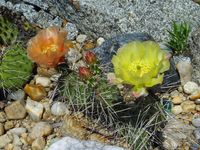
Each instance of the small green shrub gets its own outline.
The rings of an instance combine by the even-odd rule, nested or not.
[[[190,28],[189,24],[185,22],[183,23],[177,24],[179,23],[173,22],[172,30],[167,30],[167,31],[169,34],[170,39],[169,40],[167,43],[167,47],[168,45],[173,51],[175,55],[182,54],[185,50],[186,52],[187,47],[188,37],[190,32]]]

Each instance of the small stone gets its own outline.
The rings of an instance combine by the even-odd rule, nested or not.
[[[0,113],[0,123],[2,123],[6,121],[7,120],[6,115],[2,110]]]
[[[172,103],[175,104],[181,104],[183,102],[184,98],[183,96],[179,95],[175,96],[172,98]]]
[[[21,150],[23,149],[19,146],[14,145],[13,149],[11,150]]]
[[[12,103],[8,106],[6,107],[5,108],[5,112],[8,119],[21,119],[25,118],[26,114],[26,109],[24,107],[23,103],[20,101],[16,101]]]
[[[198,100],[195,100],[195,104],[199,105],[200,103],[200,99],[196,99]]]
[[[20,136],[24,133],[26,133],[27,129],[22,127],[18,127],[20,128],[15,128],[11,129],[6,133],[9,133],[14,134]]]
[[[197,91],[198,91],[199,88],[197,84],[194,82],[189,81],[189,82],[186,83],[183,87],[185,93],[187,94],[191,94]]]
[[[60,116],[65,114],[67,110],[67,108],[65,104],[66,103],[59,102],[57,102],[53,104],[51,108],[51,113],[56,116]]]
[[[189,59],[181,60],[178,62],[176,66],[180,76],[181,84],[184,85],[189,81],[191,81],[192,77],[192,67],[190,57]]]
[[[6,147],[5,146],[13,141],[13,139],[12,135],[8,134],[3,134],[5,135],[0,136],[0,148]]]
[[[44,87],[40,85],[36,85],[26,84],[26,85],[24,89],[25,93],[30,96],[31,99],[36,101],[40,101],[44,98],[45,98],[47,94]]]
[[[200,118],[193,118],[192,123],[195,127],[200,127]]]
[[[85,44],[84,42],[83,49],[87,51],[88,50],[93,50],[91,49],[95,48],[95,44],[91,41],[87,41]]]
[[[103,45],[101,44],[106,40],[104,38],[100,37],[97,39],[97,46]]]
[[[0,125],[0,136],[4,134],[4,126],[1,122]]]
[[[32,150],[43,150],[45,146],[46,143],[44,138],[42,137],[40,137],[36,139],[33,141],[31,148],[32,146]]]
[[[44,87],[49,87],[51,83],[51,82],[50,78],[47,77],[37,76],[35,80],[36,80],[36,84],[39,84],[43,86]]]
[[[52,75],[50,78],[51,81],[56,82],[58,81],[61,76],[61,74],[54,74],[56,75]]]
[[[5,122],[4,126],[5,130],[8,130],[14,128],[15,125],[13,121],[9,121]]]
[[[69,49],[71,50],[67,53],[66,58],[69,63],[73,64],[77,62],[79,60],[81,60],[79,59],[83,56],[82,55],[78,50],[74,49]]]
[[[172,113],[176,115],[177,115],[183,112],[183,110],[181,106],[179,104],[178,106],[174,106],[172,109]]]
[[[200,128],[196,128],[194,131],[195,138],[198,140],[200,140]]]
[[[3,148],[6,150],[13,150],[14,149],[14,145],[12,144],[8,144]]]
[[[81,34],[77,36],[76,41],[79,43],[84,43],[87,38],[87,35]]]
[[[197,91],[193,93],[191,93],[193,94],[189,96],[190,100],[193,100],[200,99],[200,90],[198,91]]]
[[[200,105],[196,105],[196,110],[199,111],[200,111]]]
[[[190,112],[191,112],[195,110],[196,106],[194,102],[192,101],[187,101],[189,100],[185,101],[182,103],[181,104],[183,111],[183,112],[187,112],[185,113]]]
[[[58,74],[58,71],[54,68],[48,68],[38,67],[37,70],[38,75],[49,77],[51,77],[53,75]]]
[[[11,92],[7,97],[8,100],[24,100],[25,96],[25,92],[22,90],[20,89],[14,92]]]
[[[29,115],[31,116],[32,120],[37,121],[39,121],[41,118],[43,113],[43,109],[44,109],[42,104],[38,102],[28,99],[26,103],[26,106],[25,107]]]
[[[45,137],[51,134],[53,130],[52,126],[46,122],[40,122],[36,123],[31,132],[30,135],[31,138],[34,139],[41,137]]]

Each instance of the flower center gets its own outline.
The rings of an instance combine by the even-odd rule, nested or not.
[[[128,71],[137,73],[137,75],[138,73],[140,77],[144,75],[144,74],[149,72],[151,68],[150,64],[146,63],[142,61],[135,61],[133,62],[132,62],[128,68]]]
[[[44,48],[42,48],[42,53],[44,54],[48,54],[46,53],[50,51],[51,52],[55,52],[58,48],[58,46],[54,44],[53,44],[51,45],[50,45]]]

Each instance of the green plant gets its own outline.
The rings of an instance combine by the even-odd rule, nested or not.
[[[0,17],[0,44],[4,45],[8,45],[13,43],[16,41],[19,31],[18,33],[18,28],[13,24],[10,22],[5,18],[1,16]]]
[[[132,90],[135,97],[138,97],[142,95],[147,93],[146,89],[147,87],[151,87],[157,84],[161,84],[163,80],[164,72],[168,70],[170,66],[170,65],[167,54],[169,54],[165,51],[161,50],[158,44],[152,41],[147,41],[143,42],[137,41],[133,41],[123,46],[118,50],[116,55],[113,56],[112,61],[117,82],[123,84],[127,84],[133,86]]]
[[[169,34],[169,41],[167,43],[167,47],[168,45],[172,49],[175,54],[180,54],[184,52],[185,50],[186,52],[187,47],[188,37],[190,32],[190,28],[189,24],[185,22],[183,23],[177,24],[179,23],[173,22],[172,30],[167,30],[167,31]]]
[[[0,88],[6,89],[15,88],[19,88],[27,81],[30,76],[32,72],[33,66],[33,64],[27,57],[25,49],[20,45],[19,44],[8,48],[5,53],[1,56],[0,63]]]

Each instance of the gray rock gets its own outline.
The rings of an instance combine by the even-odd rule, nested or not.
[[[192,124],[196,127],[200,127],[200,118],[195,118],[192,120]]]
[[[8,131],[6,132],[9,133],[14,134],[19,136],[24,133],[26,133],[27,129],[22,127],[18,127],[20,128],[15,128],[11,129]]]
[[[200,69],[200,62],[199,64],[200,60],[200,26],[196,31],[192,32],[191,36],[190,45],[189,43],[190,47],[190,48],[192,56],[193,73],[192,75],[193,81],[198,82],[196,83],[200,84],[200,72],[199,67]]]
[[[64,28],[67,30],[68,34],[67,35],[67,39],[72,40],[76,39],[75,38],[78,34],[78,30],[75,24],[69,23],[67,23]]]
[[[49,150],[59,150],[63,149],[64,150],[64,149],[68,150],[66,149],[75,150],[126,150],[123,148],[115,146],[105,145],[104,144],[93,141],[84,141],[83,139],[83,141],[73,138],[69,137],[65,137],[61,139],[51,145],[48,149]]]
[[[68,109],[67,108],[65,103],[59,102],[57,102],[53,104],[51,108],[51,112],[53,115],[60,116],[65,114]]]
[[[17,146],[21,146],[22,144],[22,143],[18,135],[13,134],[13,144]]]
[[[25,96],[25,92],[22,90],[20,89],[16,91],[10,93],[7,97],[8,100],[24,100]]]
[[[194,135],[197,140],[200,140],[200,128],[196,128],[194,131]]]
[[[183,87],[184,92],[187,94],[191,94],[197,91],[198,91],[199,88],[197,83],[189,81],[189,82],[186,83]]]
[[[21,119],[25,118],[26,114],[26,109],[24,108],[24,104],[20,101],[16,101],[12,103],[8,106],[6,107],[5,108],[5,112],[8,119]]]

